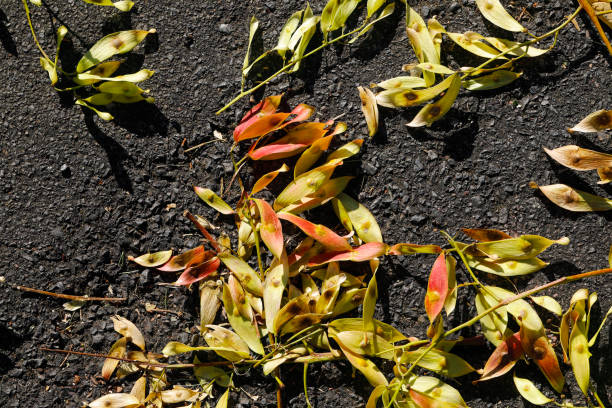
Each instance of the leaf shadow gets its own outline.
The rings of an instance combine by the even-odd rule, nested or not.
[[[13,56],[16,57],[18,56],[17,46],[11,34],[6,25],[6,22],[8,22],[8,18],[2,9],[0,9],[0,42],[6,51]]]
[[[123,163],[128,160],[134,161],[127,151],[117,142],[112,138],[106,135],[97,125],[94,118],[94,113],[83,107],[82,109],[84,117],[84,121],[89,132],[92,137],[105,151],[114,177],[120,188],[130,193],[133,193],[133,188],[131,180]]]

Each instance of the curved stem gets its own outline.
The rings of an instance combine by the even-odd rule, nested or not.
[[[362,30],[367,25],[368,21],[366,20],[361,26],[349,32],[339,36],[330,41],[325,41],[319,46],[299,58],[288,63],[284,67],[255,86],[245,91],[243,91],[215,113],[219,115],[239,100],[248,95],[249,95],[275,78],[287,71],[296,64],[314,54],[324,48]]]
[[[41,46],[37,38],[31,19],[30,12],[29,8],[27,4],[27,0],[22,0],[24,7],[28,23],[35,43],[43,56],[46,59],[51,63],[53,63],[53,62],[46,53]]]

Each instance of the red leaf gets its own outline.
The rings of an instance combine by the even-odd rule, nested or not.
[[[277,109],[283,95],[269,96],[254,106],[242,119],[239,125],[235,129],[233,134],[235,141],[239,141],[242,133],[251,125],[262,117],[274,113]]]
[[[188,264],[198,264],[203,262],[205,258],[205,250],[203,245],[187,251],[185,253],[174,256],[165,264],[157,269],[164,272],[174,272],[179,271],[185,269]]]
[[[519,332],[514,334],[499,344],[487,361],[483,370],[482,377],[474,382],[474,383],[491,379],[503,375],[509,371],[521,357],[524,353],[521,343]]]
[[[189,285],[204,279],[216,271],[217,271],[220,265],[220,261],[218,257],[214,257],[209,260],[198,265],[192,267],[188,267],[180,276],[176,282],[177,285]]]
[[[331,252],[325,253],[312,257],[307,266],[315,266],[336,261],[345,261],[362,262],[370,260],[385,254],[388,246],[386,244],[378,242],[370,242],[353,249],[352,251],[342,252]]]
[[[284,127],[290,124],[299,122],[304,121],[311,117],[315,110],[315,108],[311,106],[304,104],[299,104],[292,110],[291,114],[296,116],[290,120],[283,125]]]
[[[305,144],[270,144],[255,150],[249,153],[249,157],[253,160],[274,160],[281,159],[293,156],[298,154],[304,150],[309,146]]]
[[[445,255],[441,253],[436,260],[434,264],[428,280],[428,287],[425,299],[425,306],[426,312],[431,322],[439,315],[444,305],[448,290],[448,275],[446,267]]]
[[[290,113],[276,113],[268,115],[259,118],[251,124],[235,138],[235,142],[240,142],[240,141],[263,136],[282,127],[283,122],[290,116]]]
[[[259,199],[253,199],[258,208],[260,214],[261,226],[259,232],[262,239],[268,248],[276,258],[281,258],[284,246],[282,230],[282,227],[277,215],[270,205],[266,201]]]
[[[299,228],[307,235],[318,241],[331,251],[341,252],[344,251],[351,251],[352,249],[349,243],[345,239],[338,235],[330,229],[322,225],[312,223],[302,218],[289,213],[279,213],[278,218],[288,221],[295,225]]]

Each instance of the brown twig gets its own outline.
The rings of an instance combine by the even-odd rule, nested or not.
[[[221,249],[219,245],[214,238],[206,229],[190,212],[186,210],[184,214],[198,229],[210,243],[217,253],[221,253]]]
[[[16,285],[14,288],[21,291],[39,294],[63,299],[81,301],[97,301],[118,302],[122,302],[127,300],[127,298],[119,298],[97,297],[82,296],[74,295],[60,294],[42,290],[27,287]]]
[[[612,54],[612,45],[608,39],[600,23],[597,15],[595,11],[591,5],[588,0],[578,0],[578,3],[582,6],[597,29],[599,34],[606,46],[611,56]]]

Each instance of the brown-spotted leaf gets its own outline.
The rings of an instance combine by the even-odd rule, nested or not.
[[[323,165],[302,174],[291,182],[277,197],[273,205],[274,210],[278,211],[286,207],[299,201],[305,197],[311,195],[322,187],[324,183],[328,181],[336,167],[342,164],[342,161]]]
[[[234,214],[234,210],[223,200],[216,194],[211,190],[207,188],[196,187],[193,188],[199,198],[203,200],[207,204],[219,212],[227,215]]]
[[[612,200],[599,196],[595,195],[579,190],[574,189],[564,184],[556,184],[544,186],[540,186],[531,181],[530,186],[538,189],[551,201],[558,206],[569,211],[578,212],[605,211],[612,210]]]
[[[205,257],[205,250],[204,246],[199,246],[181,254],[174,256],[166,263],[162,266],[156,269],[165,272],[176,272],[185,269],[188,264],[197,264],[203,262]]]
[[[128,260],[136,263],[141,266],[148,268],[161,266],[170,260],[172,253],[172,249],[167,251],[161,251],[153,253],[148,253],[135,258],[131,256],[128,257]]]
[[[516,32],[523,32],[527,30],[507,12],[499,0],[476,0],[476,3],[483,16],[492,23],[506,30]]]
[[[91,408],[135,408],[141,405],[137,397],[130,394],[124,393],[111,393],[99,398],[92,402],[87,405]]]
[[[587,133],[592,132],[596,132],[608,129],[612,129],[612,110],[600,110],[594,112],[590,114],[582,120],[576,125],[568,130],[571,132],[582,132]]]
[[[336,205],[334,205],[334,209],[341,222],[345,223],[343,220],[343,213],[345,213],[348,217],[353,228],[357,233],[360,239],[367,243],[374,242],[382,243],[383,241],[381,230],[376,220],[369,210],[364,206],[346,194],[342,193],[332,200],[332,205],[335,201],[339,201],[342,205],[342,210]]]
[[[125,337],[132,343],[144,351],[145,349],[145,341],[143,336],[138,328],[132,322],[121,316],[116,315],[111,317],[114,325],[114,330],[120,334]]]
[[[186,286],[190,285],[194,283],[202,280],[206,278],[218,270],[221,262],[218,257],[214,257],[200,264],[187,267],[177,280],[176,283],[177,285]]]
[[[261,297],[263,293],[263,285],[256,271],[248,265],[245,261],[226,252],[218,254],[219,258],[225,265],[239,280],[246,290],[257,296]]]
[[[544,148],[544,151],[552,158],[561,164],[569,168],[580,171],[591,170],[612,166],[612,154],[601,153],[596,151],[581,148],[575,145],[567,145],[551,150]]]
[[[370,89],[359,86],[358,88],[359,94],[361,101],[361,108],[366,120],[366,123],[368,128],[369,136],[372,137],[377,133],[378,129],[379,113],[375,95]]]
[[[263,298],[266,326],[269,332],[276,334],[278,333],[274,325],[275,319],[281,307],[283,293],[288,282],[289,272],[289,266],[287,254],[284,250],[280,258],[275,258],[272,263],[270,269],[266,274],[264,282]]]
[[[513,238],[505,232],[499,230],[493,229],[473,229],[463,228],[462,232],[469,237],[477,241],[483,242],[496,241]]]

